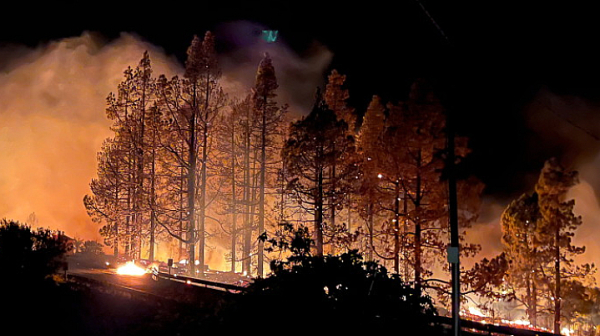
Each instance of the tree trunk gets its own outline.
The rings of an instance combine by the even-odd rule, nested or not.
[[[531,322],[534,327],[537,327],[537,289],[535,272],[534,271],[532,278],[532,294],[531,309],[532,313],[531,318]]]
[[[188,249],[188,262],[190,275],[195,277],[195,243],[197,238],[195,205],[196,187],[196,178],[197,154],[196,150],[197,146],[196,131],[197,113],[198,113],[195,102],[196,98],[196,87],[194,86],[193,98],[194,102],[192,105],[191,114],[189,122],[189,129],[190,135],[188,149],[188,161],[187,184],[187,193],[188,225],[187,239]]]
[[[560,258],[560,247],[559,243],[560,237],[560,232],[558,224],[557,226],[555,236],[555,282],[554,305],[555,312],[554,321],[554,334],[560,334],[560,329],[561,306],[561,289]]]
[[[331,189],[330,194],[330,226],[333,230],[333,232],[337,232],[335,227],[336,223],[336,202],[337,204],[336,195],[336,160],[333,160],[332,165],[330,168]],[[336,249],[335,245],[331,242],[330,247],[331,254],[336,254]],[[332,144],[332,152],[335,152],[335,141]]]
[[[403,227],[402,251],[404,262],[404,280],[406,281],[409,277],[409,264],[407,254],[407,250],[408,228],[408,198],[406,195],[406,191],[404,191],[403,206],[403,217],[404,215]]]
[[[393,225],[394,231],[394,270],[396,274],[400,274],[400,236],[399,229],[400,207],[400,187],[399,182],[395,182],[395,190],[394,213]]]
[[[119,204],[119,191],[120,191],[119,176],[115,177],[115,196],[114,194],[115,200],[114,198],[115,209],[114,232],[115,236],[113,250],[113,254],[115,258],[118,258],[119,254],[119,218],[117,214],[118,214]],[[117,162],[117,166],[116,170],[119,171],[118,168],[118,160]]]
[[[416,218],[413,219],[415,223],[415,278],[415,288],[418,294],[421,290],[421,259],[422,255],[421,236],[421,219],[419,218],[421,201],[422,194],[421,193],[421,176],[420,172],[421,154],[420,149],[417,158],[417,167],[415,205],[415,210]]]
[[[150,211],[150,235],[149,258],[150,262],[154,262],[155,254],[155,246],[156,212],[156,184],[155,186],[156,178],[156,130],[154,130],[153,137],[153,142],[151,162],[151,172],[150,176],[151,180],[150,197],[151,208]]]
[[[248,109],[246,122],[245,143],[244,163],[245,167],[244,178],[244,200],[245,208],[243,244],[242,267],[243,271],[246,275],[250,275],[250,256],[251,234],[251,212],[250,214],[251,205],[250,194],[251,196],[250,161],[250,118],[249,109]]]
[[[206,211],[207,177],[208,147],[208,129],[207,131],[208,123],[204,122],[203,141],[201,178],[199,208],[200,212],[199,216],[198,239],[198,261],[199,275],[204,277],[205,267],[205,233]]]
[[[232,123],[231,142],[231,162],[232,166],[231,170],[232,188],[232,218],[231,241],[231,272],[235,274],[236,268],[236,249],[237,227],[237,212],[236,189],[236,185],[235,164],[236,160],[235,151],[235,128],[234,123]]]
[[[316,256],[323,256],[323,229],[322,225],[323,221],[323,169],[318,167],[317,174],[317,194],[315,198],[315,211],[314,228],[316,235],[315,243],[316,245]]]
[[[368,215],[367,213],[368,221],[369,239],[368,256],[368,260],[373,262],[374,258],[374,238],[373,240],[374,234],[374,217],[373,213],[374,211],[374,207],[373,202],[369,202],[368,207]]]
[[[262,124],[261,135],[261,162],[260,175],[259,188],[260,186],[259,195],[259,213],[258,234],[260,235],[264,232],[265,216],[265,205],[266,161],[266,114],[267,98],[265,95],[263,98]],[[258,242],[258,265],[257,274],[259,277],[263,277],[264,259],[264,242],[260,239]]]

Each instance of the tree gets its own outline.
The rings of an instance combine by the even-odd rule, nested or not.
[[[317,255],[323,255],[324,233],[327,229],[324,224],[327,203],[325,200],[326,192],[333,184],[340,188],[344,181],[355,175],[354,169],[355,165],[349,160],[354,154],[354,139],[347,135],[347,125],[343,120],[339,120],[333,112],[327,108],[319,91],[318,90],[315,104],[310,114],[291,124],[289,136],[282,150],[282,157],[285,169],[289,174],[288,188],[293,192],[300,205],[307,211],[313,215],[313,231],[315,238]],[[333,166],[338,167],[338,172],[335,176],[330,173]]]
[[[507,275],[507,282],[511,295],[518,300],[525,306],[528,317],[533,326],[537,326],[537,318],[540,293],[543,289],[542,276],[544,265],[549,261],[546,254],[540,253],[541,247],[540,237],[541,231],[541,218],[538,196],[535,192],[531,194],[524,194],[516,200],[510,203],[503,213],[501,218],[504,250],[510,265]],[[517,292],[523,293],[521,296]]]
[[[257,116],[260,138],[259,146],[260,150],[259,196],[258,205],[258,229],[259,235],[263,233],[265,229],[265,211],[267,179],[268,157],[273,157],[273,143],[278,130],[282,125],[284,109],[277,106],[275,99],[277,95],[275,92],[278,86],[274,68],[271,59],[267,53],[262,60],[257,71],[255,85],[252,91],[252,100],[254,112]],[[263,244],[259,240],[257,255],[258,253],[258,276],[263,276],[264,259]]]
[[[382,210],[381,203],[382,194],[379,191],[382,175],[377,174],[382,160],[383,136],[385,124],[385,108],[381,103],[379,97],[373,96],[364,116],[360,130],[357,137],[357,150],[361,159],[360,166],[360,172],[355,193],[358,203],[359,214],[366,221],[368,242],[367,245],[368,260],[372,262],[375,249],[374,239],[375,233],[375,229],[374,222],[376,214]],[[396,266],[395,271],[399,274],[399,270]]]
[[[89,214],[95,222],[105,223],[101,230],[107,244],[113,246],[115,255],[119,255],[119,245],[124,243],[127,257],[139,259],[141,257],[143,238],[145,227],[154,218],[153,209],[148,206],[147,199],[155,197],[144,191],[149,178],[154,179],[154,172],[149,172],[149,166],[153,166],[155,157],[149,155],[156,150],[148,147],[155,145],[150,140],[151,120],[156,119],[156,109],[151,108],[154,101],[155,86],[148,52],[145,52],[137,67],[133,68],[129,67],[124,71],[124,79],[118,86],[116,94],[112,93],[107,97],[106,115],[113,123],[111,130],[116,134],[105,141],[98,155],[97,177],[90,184],[92,195],[84,196],[84,204]],[[149,231],[152,241],[154,232],[152,226]],[[149,256],[154,257],[152,248]]]
[[[301,226],[296,229],[286,222],[278,233],[278,238],[269,239],[265,234],[261,238],[267,242],[268,251],[288,254],[286,260],[276,260],[271,262],[271,275],[263,279],[257,279],[239,299],[233,304],[225,318],[224,327],[239,326],[243,328],[259,319],[264,319],[263,312],[270,311],[266,325],[275,330],[284,330],[278,328],[289,328],[291,323],[314,325],[321,332],[347,332],[368,329],[373,332],[382,332],[397,328],[401,324],[407,333],[417,332],[424,335],[435,334],[441,332],[432,321],[436,311],[429,297],[423,296],[412,288],[403,283],[399,277],[389,275],[386,269],[374,262],[364,262],[361,255],[355,250],[336,256],[320,256],[312,254],[314,241],[310,238],[311,234],[307,227]]]
[[[340,74],[334,69],[328,77],[328,82],[326,86],[324,97],[325,102],[329,108],[335,113],[338,118],[344,120],[348,126],[348,132],[354,135],[355,131],[357,118],[354,112],[354,109],[348,106],[347,101],[349,98],[349,94],[348,90],[343,88],[343,86],[346,80],[346,76]]]
[[[158,79],[159,103],[168,121],[168,128],[163,145],[170,158],[166,160],[171,167],[165,169],[175,172],[180,169],[180,174],[175,176],[173,185],[180,186],[175,194],[185,195],[185,204],[175,203],[170,212],[181,214],[186,223],[185,235],[169,227],[168,223],[162,223],[172,236],[187,244],[189,265],[191,273],[196,275],[196,266],[194,261],[198,260],[198,267],[201,276],[205,269],[205,253],[207,209],[217,191],[209,186],[210,167],[212,163],[210,154],[212,147],[211,140],[217,119],[225,103],[226,98],[219,83],[220,72],[214,48],[214,36],[208,31],[202,40],[195,36],[188,50],[184,77],[181,81],[177,76],[168,81],[163,75]],[[198,244],[198,256],[196,259],[196,244]],[[213,190],[213,196],[209,191]],[[174,201],[177,197],[171,197]]]
[[[567,303],[563,312],[564,303],[567,297],[580,301],[585,292],[583,284],[593,281],[590,277],[595,271],[595,266],[591,264],[575,265],[574,257],[585,252],[585,248],[572,245],[572,238],[577,228],[581,223],[581,218],[573,213],[574,200],[566,200],[567,191],[577,183],[577,172],[564,169],[555,158],[545,162],[534,192],[524,194],[510,203],[502,214],[503,252],[494,259],[497,267],[492,267],[492,263],[484,260],[467,273],[473,291],[480,290],[480,294],[506,300],[515,299],[525,307],[530,323],[537,327],[540,323],[538,317],[543,314],[552,318],[554,333],[561,333],[561,320],[567,321],[575,316],[575,312],[586,304]],[[478,286],[478,279],[489,279],[488,286]]]
[[[92,240],[88,240],[83,243],[83,246],[80,252],[84,253],[93,254],[101,254],[102,252],[102,246],[101,244],[97,242]]]
[[[575,267],[573,257],[585,253],[585,248],[574,246],[571,241],[575,231],[582,223],[581,216],[576,216],[573,212],[575,200],[566,200],[566,195],[570,188],[578,183],[577,172],[564,169],[554,157],[546,161],[534,190],[539,195],[539,205],[541,220],[539,231],[545,233],[539,236],[543,247],[538,253],[547,255],[548,259],[553,261],[553,270],[545,274],[545,280],[550,291],[550,298],[554,306],[554,333],[560,332],[562,298],[564,294],[561,288],[562,283],[569,278],[581,278],[587,276],[593,270],[593,265],[586,265]]]
[[[347,101],[349,98],[349,94],[348,90],[343,88],[346,76],[339,74],[334,68],[328,78],[323,99],[328,108],[333,111],[337,118],[344,121],[347,125],[346,132],[348,137],[354,137],[356,133],[356,116],[354,113],[354,109],[348,106]],[[345,186],[338,186],[336,175],[343,172],[344,166],[338,167],[335,162],[329,169],[329,175],[331,176],[332,182],[327,193],[329,201],[329,225],[333,230],[334,235],[339,230],[336,221],[337,213],[348,200],[348,195],[350,195],[350,189]],[[350,228],[341,228],[345,230]],[[338,172],[341,168],[342,172]]]
[[[425,80],[417,80],[412,85],[407,99],[397,104],[388,104],[388,113],[381,139],[381,153],[377,172],[382,179],[380,186],[383,197],[382,206],[388,213],[387,229],[385,237],[393,236],[393,253],[390,253],[399,267],[398,253],[403,249],[404,262],[409,264],[412,271],[415,287],[420,288],[431,274],[429,266],[435,262],[444,260],[449,243],[448,238],[448,215],[447,210],[448,194],[444,173],[445,166],[444,153],[446,141],[446,131],[444,107],[434,93],[433,89]],[[473,178],[461,180],[458,186],[461,202],[459,206],[461,237],[461,255],[468,256],[477,253],[480,247],[464,242],[465,231],[477,219],[479,200],[484,185]],[[455,153],[458,162],[469,153],[466,138],[458,138]],[[402,246],[399,246],[400,216],[404,218]],[[400,210],[400,201],[406,202]]]

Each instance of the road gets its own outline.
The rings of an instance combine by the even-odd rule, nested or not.
[[[80,268],[67,271],[67,275],[72,275],[79,276],[107,283],[137,290],[148,292],[152,292],[155,288],[155,281],[152,280],[149,274],[141,276],[121,275],[117,274],[115,269],[95,269]]]
[[[158,302],[171,301],[186,304],[192,304],[195,306],[208,308],[220,303],[229,296],[233,294],[220,290],[186,283],[186,282],[161,278],[157,281],[153,279],[151,274],[147,274],[140,276],[122,275],[118,274],[112,269],[76,268],[68,271],[67,274],[70,281],[106,292],[110,292],[124,295],[128,297],[134,297],[148,301],[154,301]]]

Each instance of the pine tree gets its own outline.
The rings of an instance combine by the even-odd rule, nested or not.
[[[348,131],[351,135],[355,133],[356,123],[357,119],[353,108],[349,107],[347,102],[349,98],[349,94],[348,90],[343,88],[343,86],[346,80],[346,76],[340,74],[334,69],[328,77],[328,81],[325,92],[324,97],[325,102],[329,108],[335,113],[338,118],[344,120],[348,126]]]
[[[119,243],[124,242],[126,257],[140,259],[144,227],[148,222],[147,195],[143,192],[147,174],[147,154],[149,150],[147,141],[146,128],[148,121],[148,112],[154,97],[154,83],[149,55],[146,51],[136,69],[128,68],[124,71],[124,79],[118,86],[117,94],[110,94],[107,99],[107,117],[114,122],[110,130],[115,132],[115,137],[107,141],[98,157],[98,178],[93,180],[90,186],[93,195],[84,198],[84,203],[90,215],[98,221],[101,216],[108,223],[100,232],[108,238],[107,243],[113,245],[115,254],[119,254]]]
[[[585,283],[591,280],[590,276],[596,271],[593,264],[575,265],[574,257],[585,252],[585,248],[572,245],[572,241],[575,231],[581,224],[581,218],[573,213],[574,201],[565,199],[569,189],[577,183],[577,172],[565,170],[556,159],[550,159],[545,163],[533,193],[524,194],[510,204],[502,214],[503,246],[502,254],[492,260],[505,260],[504,268],[482,267],[475,267],[468,272],[470,280],[489,279],[490,286],[480,286],[480,293],[506,300],[516,299],[525,306],[528,317],[532,325],[540,327],[539,317],[550,312],[553,316],[547,316],[554,321],[553,329],[556,334],[561,332],[561,321],[572,316],[573,306],[569,305],[568,312],[563,312],[564,299],[568,296],[583,292],[578,283]],[[471,286],[477,289],[477,281],[471,281]],[[575,291],[569,293],[565,288]]]
[[[360,169],[361,173],[357,176],[358,184],[356,192],[358,200],[358,206],[361,217],[365,220],[367,228],[367,248],[368,260],[372,261],[375,248],[374,241],[375,229],[374,224],[376,214],[381,211],[380,202],[381,194],[379,190],[382,175],[378,174],[382,158],[383,139],[383,135],[385,123],[385,108],[381,103],[379,97],[373,96],[364,116],[360,130],[357,137],[357,144],[358,152],[362,160],[360,163]],[[398,268],[394,270],[398,273]]]
[[[524,194],[516,200],[510,203],[502,215],[501,219],[504,249],[506,257],[510,264],[506,281],[510,285],[511,295],[518,299],[525,307],[529,320],[533,326],[537,326],[537,322],[539,299],[539,292],[543,289],[540,276],[543,272],[543,267],[548,261],[546,255],[540,253],[541,248],[540,237],[541,216],[538,201],[538,196],[535,192],[531,194]],[[524,295],[519,296],[516,292],[524,292]]]
[[[325,89],[324,98],[325,103],[330,110],[332,110],[338,119],[345,121],[348,126],[347,131],[347,136],[355,136],[356,124],[356,117],[354,113],[354,109],[348,106],[347,101],[349,98],[349,93],[347,89],[343,88],[346,78],[346,76],[339,74],[336,69],[332,71],[328,78],[328,82]],[[328,169],[332,180],[332,183],[327,193],[329,201],[329,225],[334,231],[334,235],[338,232],[343,231],[347,231],[348,228],[338,228],[336,221],[337,214],[347,200],[347,196],[350,192],[349,188],[345,188],[341,186],[336,185],[338,170],[344,167],[337,167],[335,163]],[[340,238],[333,236],[332,239]],[[333,243],[331,247],[336,247]]]
[[[315,246],[317,255],[323,255],[326,206],[325,191],[334,183],[341,185],[342,180],[356,175],[352,171],[354,164],[347,161],[354,151],[354,141],[352,137],[347,136],[347,125],[343,120],[339,120],[331,110],[327,108],[320,93],[318,91],[315,104],[309,115],[293,123],[290,128],[290,134],[282,151],[285,169],[290,174],[289,189],[293,191],[300,205],[313,216],[313,233],[315,237]],[[330,168],[334,165],[341,167],[343,162],[346,166],[345,171],[334,178],[328,174]]]
[[[445,120],[442,106],[423,82],[415,82],[411,88],[408,100],[398,105],[390,105],[390,112],[384,137],[388,154],[395,153],[397,155],[388,155],[383,163],[384,171],[394,185],[389,196],[388,208],[394,209],[394,216],[398,209],[394,205],[400,196],[397,185],[399,185],[404,197],[410,204],[405,215],[411,223],[413,228],[411,246],[413,250],[411,263],[413,266],[415,287],[420,290],[424,276],[428,273],[424,267],[425,248],[433,252],[442,250],[444,245],[442,232],[446,225],[441,219],[445,216],[445,186],[440,176],[444,161],[438,155],[445,145],[445,136],[444,132]]]
[[[174,210],[183,212],[186,223],[186,236],[174,234],[171,229],[172,236],[185,242],[188,248],[188,260],[191,274],[197,274],[194,260],[198,260],[199,274],[203,274],[205,267],[205,246],[207,207],[210,203],[208,191],[209,185],[211,138],[217,118],[225,103],[225,96],[219,84],[220,71],[218,67],[214,46],[214,36],[208,31],[202,41],[196,35],[188,49],[184,79],[180,80],[177,76],[168,81],[163,75],[159,80],[160,103],[169,121],[170,133],[165,147],[172,159],[168,161],[176,165],[169,170],[173,171],[180,169],[185,182],[181,184],[186,197],[185,207]],[[196,244],[198,244],[198,255],[196,259]]]
[[[259,179],[258,222],[258,229],[259,235],[263,234],[265,230],[265,212],[267,180],[267,171],[269,167],[268,157],[272,157],[274,153],[272,149],[277,131],[282,125],[282,119],[285,108],[278,107],[275,99],[278,86],[272,61],[268,54],[265,54],[257,70],[255,85],[252,91],[252,98],[253,108],[258,124],[260,137],[259,144],[260,158],[259,162],[260,166]],[[258,267],[257,272],[260,277],[264,276],[264,246],[263,242],[259,240],[257,253],[258,257]]]
[[[554,333],[560,333],[562,300],[564,293],[561,286],[567,278],[582,277],[588,274],[591,268],[588,264],[581,268],[576,268],[572,258],[585,252],[585,248],[574,246],[571,241],[575,231],[582,223],[581,217],[574,214],[573,209],[575,204],[574,200],[566,200],[566,195],[570,188],[578,183],[577,172],[565,170],[553,157],[545,163],[535,188],[539,198],[539,208],[541,219],[539,230],[544,233],[540,238],[544,248],[539,252],[547,255],[553,265],[553,271],[546,275],[546,279],[551,295],[550,300],[554,305]]]
[[[445,261],[446,249],[449,244],[447,237],[449,228],[447,224],[448,218],[447,208],[448,196],[443,174],[445,164],[443,156],[446,142],[444,108],[426,81],[419,80],[412,84],[407,100],[396,104],[387,104],[388,112],[382,137],[381,153],[376,174],[381,177],[380,189],[383,197],[382,208],[389,213],[383,227],[384,244],[389,252],[386,257],[394,259],[396,271],[399,272],[400,262],[399,254],[403,255],[404,272],[407,277],[411,268],[415,287],[420,290],[426,278],[432,274],[428,266],[438,261]],[[479,249],[478,245],[464,243],[465,232],[477,217],[479,200],[483,185],[473,178],[461,181],[459,188],[461,201],[459,205],[461,237],[461,254],[467,256],[476,253]],[[460,159],[467,154],[466,139],[460,137],[455,150],[456,159]],[[402,231],[399,224],[402,216],[404,220]]]
[[[115,257],[119,257],[119,244],[122,233],[118,224],[122,221],[121,208],[122,186],[123,182],[120,167],[121,154],[117,152],[119,149],[114,143],[112,139],[106,139],[103,144],[101,150],[97,156],[97,178],[92,179],[90,186],[92,194],[84,197],[84,205],[88,214],[95,223],[104,223],[100,231],[106,245],[113,247],[113,252]]]

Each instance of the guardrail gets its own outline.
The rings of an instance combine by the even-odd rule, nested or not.
[[[68,274],[68,279],[71,285],[83,286],[96,289],[106,293],[110,293],[129,298],[136,297],[134,298],[141,299],[146,302],[172,302],[173,300],[150,292],[106,281],[95,279],[80,275],[74,274]]]
[[[176,281],[184,282],[190,284],[201,285],[205,287],[210,287],[210,288],[223,290],[228,292],[239,293],[246,291],[245,287],[238,286],[230,284],[221,283],[207,280],[186,276],[161,272],[156,269],[153,269],[152,274],[152,278],[157,281],[161,278]]]
[[[518,328],[500,325],[482,323],[469,320],[460,319],[460,325],[463,330],[471,331],[470,334],[475,334],[475,330],[477,334],[490,335],[503,335],[526,336],[559,336],[561,335],[549,332]],[[451,327],[453,324],[452,318],[441,316],[436,317],[437,322],[444,325],[448,325]]]

